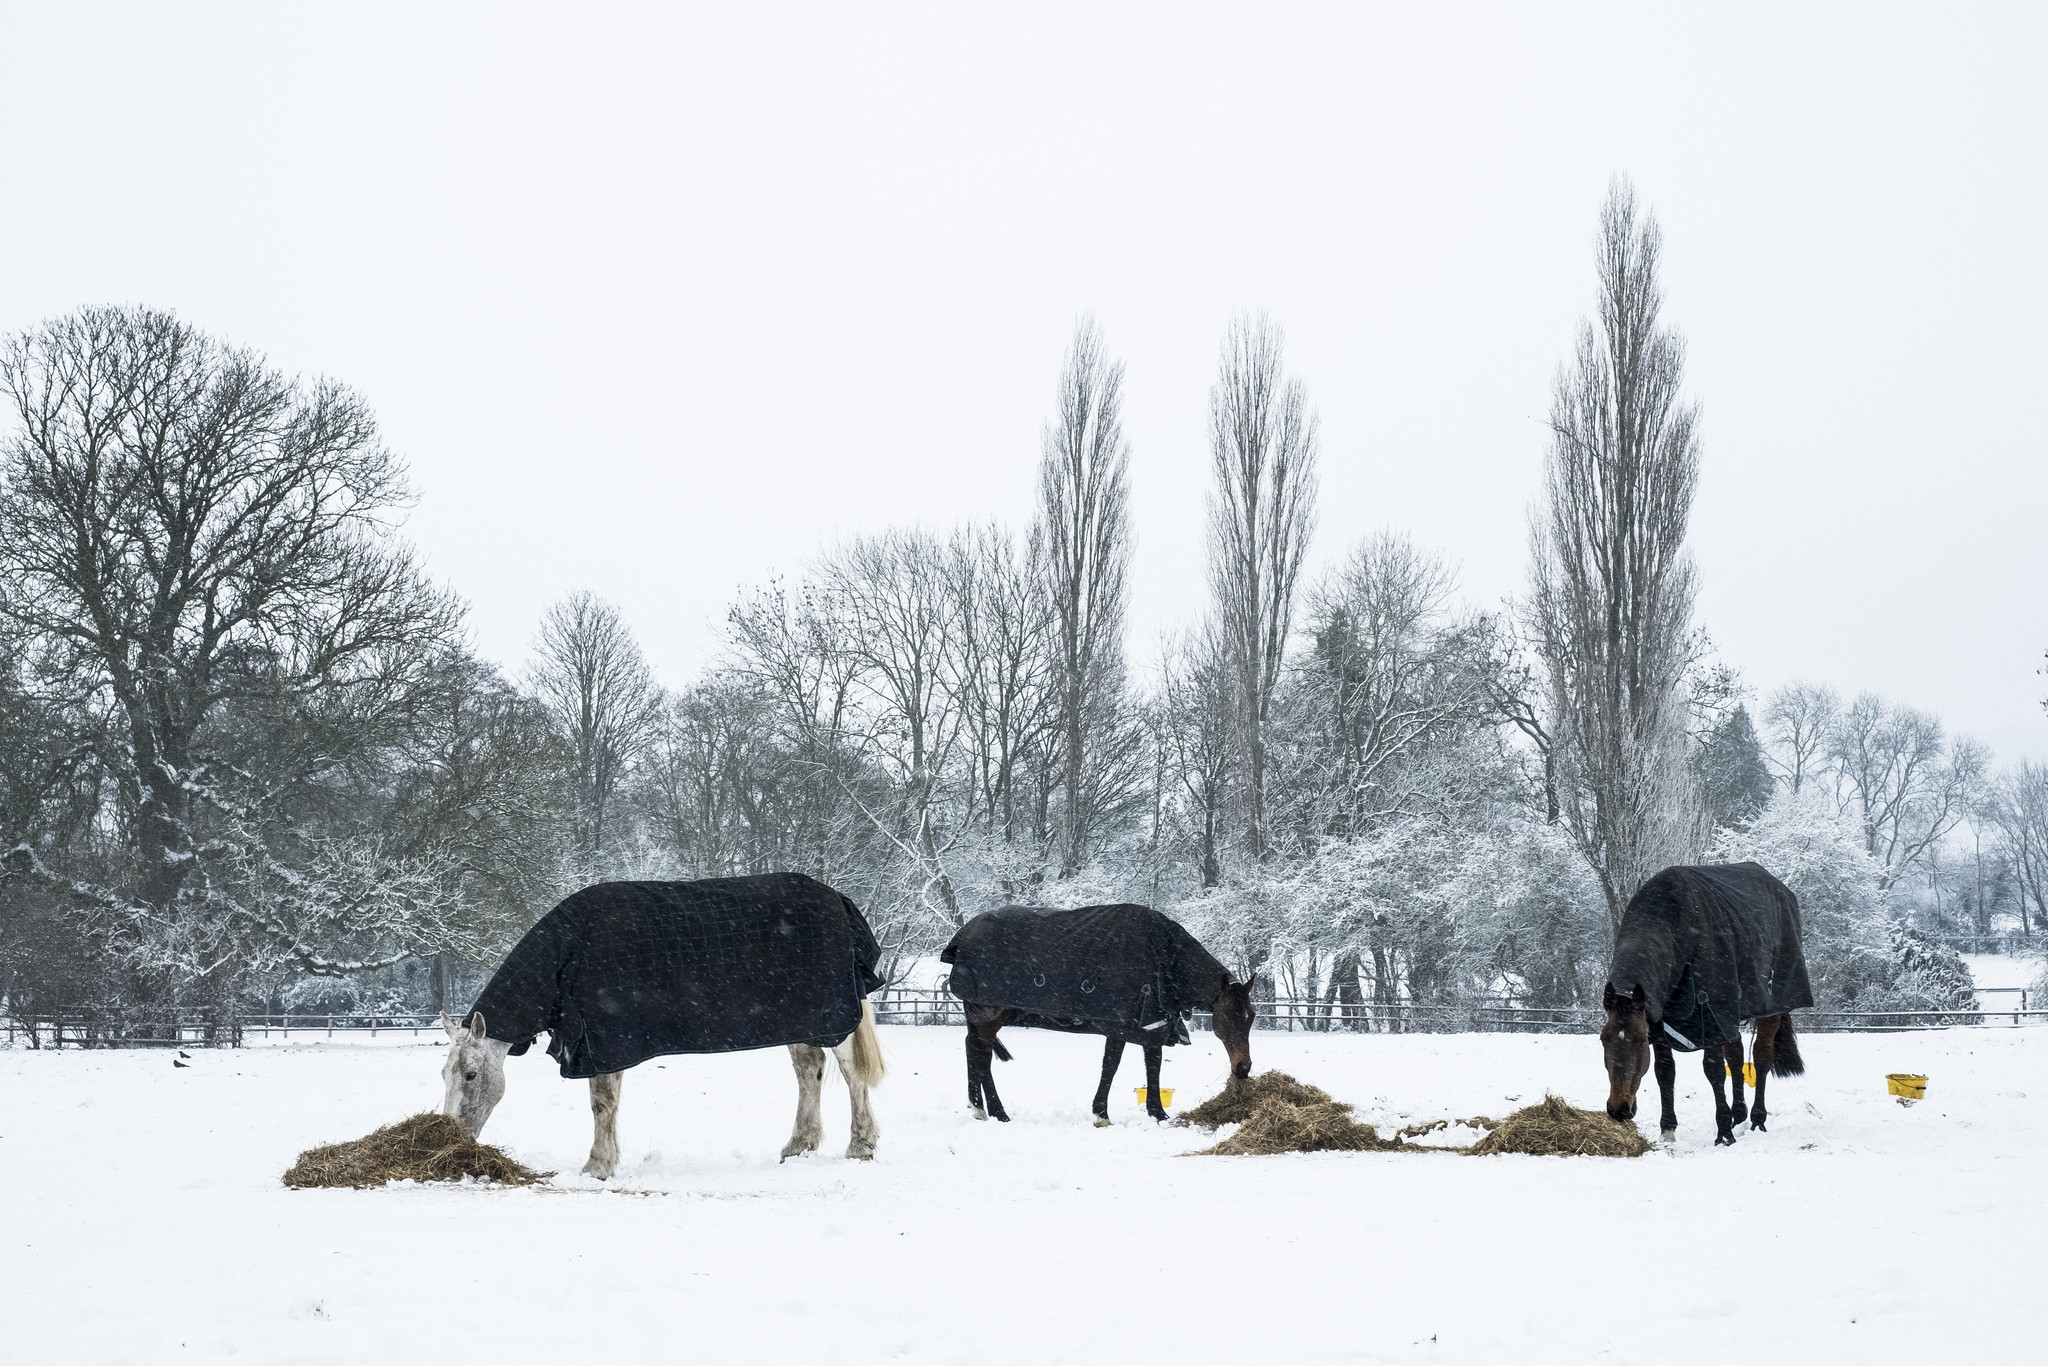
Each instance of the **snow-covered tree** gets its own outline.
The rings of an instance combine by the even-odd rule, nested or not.
[[[1549,685],[1548,708],[1562,818],[1598,879],[1614,925],[1636,888],[1659,868],[1698,856],[1705,821],[1687,748],[1684,681],[1692,659],[1690,628],[1696,577],[1685,542],[1699,471],[1696,408],[1682,400],[1684,341],[1659,321],[1661,236],[1654,218],[1639,213],[1632,186],[1617,180],[1603,209],[1598,249],[1598,322],[1584,324],[1573,359],[1555,380],[1543,502],[1533,521],[1531,617]]]

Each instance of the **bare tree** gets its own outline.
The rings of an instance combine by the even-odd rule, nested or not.
[[[393,739],[455,638],[461,607],[426,581],[392,524],[409,497],[402,470],[361,397],[333,381],[302,383],[160,311],[108,308],[79,311],[0,345],[0,386],[16,419],[0,455],[0,611],[38,649],[70,695],[111,716],[114,741],[105,748],[130,859],[110,887],[67,884],[157,966],[182,966],[202,976],[232,966],[255,935],[322,972],[340,964],[304,939],[335,906],[315,899],[317,886],[352,881],[374,888],[380,866],[392,874],[374,900],[390,942],[415,943],[411,929],[435,921],[445,890],[411,901],[405,889],[426,884],[364,846],[324,843],[281,829],[278,812]],[[284,862],[274,839],[296,844],[297,867]],[[254,868],[265,884],[236,883],[238,870]],[[13,861],[33,873],[41,864],[33,854]]]
[[[951,543],[953,588],[958,604],[958,665],[956,693],[971,776],[967,798],[967,820],[979,819],[986,833],[1010,847],[1028,833],[1029,809],[1018,806],[1033,785],[1030,760],[1041,751],[1048,732],[1059,726],[1063,695],[1055,680],[1052,615],[1044,583],[1042,537],[1033,534],[1020,549],[1010,534],[995,526],[962,530]]]
[[[1996,783],[1986,810],[2000,852],[2011,869],[2023,934],[2033,934],[2038,926],[2048,925],[2048,766],[2024,760]]]
[[[1828,740],[1840,714],[1840,698],[1832,687],[1797,681],[1773,692],[1763,712],[1768,742],[1765,755],[1795,796],[1825,763]]]
[[[586,591],[577,591],[549,607],[543,616],[530,675],[533,686],[568,739],[574,757],[579,825],[578,852],[581,876],[587,879],[604,875],[609,827],[622,777],[653,736],[658,720],[659,693],[638,646],[616,607]]]
[[[1695,587],[1685,540],[1699,469],[1696,408],[1680,400],[1685,347],[1676,333],[1659,325],[1661,235],[1653,217],[1639,216],[1633,188],[1621,179],[1609,189],[1597,245],[1599,296],[1597,324],[1583,324],[1574,360],[1555,379],[1544,504],[1532,520],[1533,623],[1549,678],[1551,720],[1563,821],[1598,878],[1614,925],[1639,884],[1665,863],[1688,861],[1704,846],[1705,819],[1686,755],[1688,637]]]
[[[1448,615],[1457,577],[1441,558],[1397,533],[1383,532],[1363,540],[1344,563],[1309,592],[1306,605],[1313,646],[1298,662],[1297,674],[1315,733],[1321,808],[1314,822],[1319,832],[1344,837],[1405,808],[1412,794],[1395,776],[1421,748],[1485,712],[1488,700],[1479,627]]]
[[[1057,416],[1046,424],[1041,447],[1039,522],[1044,548],[1042,564],[1054,626],[1054,658],[1063,762],[1063,800],[1059,817],[1060,874],[1065,878],[1080,870],[1103,814],[1096,789],[1100,784],[1105,736],[1099,733],[1122,718],[1124,618],[1131,547],[1127,479],[1129,448],[1121,427],[1122,363],[1109,360],[1094,319],[1084,316],[1077,325],[1060,378]]]
[[[847,789],[873,827],[903,853],[915,884],[911,899],[952,927],[963,922],[957,892],[944,857],[959,831],[946,823],[942,788],[954,766],[963,718],[954,700],[959,686],[959,602],[952,592],[947,547],[934,536],[919,531],[892,531],[851,541],[824,559],[819,567],[820,591],[846,627],[839,641],[852,664],[853,701],[845,737],[856,740],[862,757],[883,767],[892,776],[896,809],[880,812]],[[931,908],[926,898],[935,892],[939,905]]]
[[[1858,818],[1864,833],[1866,850],[1881,867],[1881,887],[1891,887],[1909,870],[1925,862],[1932,850],[1970,814],[1987,767],[1987,754],[1979,744],[1963,736],[1947,741],[1938,717],[1865,692],[1844,711],[1827,732],[1825,755],[1843,808]]]
[[[1213,888],[1221,882],[1220,842],[1230,786],[1241,747],[1237,735],[1237,673],[1227,639],[1212,621],[1169,641],[1163,661],[1160,701],[1168,767],[1184,792],[1195,840],[1202,887]]]
[[[1210,574],[1217,624],[1228,645],[1236,679],[1247,846],[1253,857],[1262,860],[1269,851],[1266,805],[1267,728],[1291,632],[1295,589],[1316,519],[1318,424],[1301,383],[1283,375],[1283,333],[1264,315],[1235,317],[1223,342],[1217,381],[1210,393],[1210,444],[1214,481],[1210,502]]]

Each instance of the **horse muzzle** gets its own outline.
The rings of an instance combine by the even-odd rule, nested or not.
[[[1232,1070],[1232,1077],[1241,1080],[1246,1079],[1251,1075],[1252,1065],[1249,1056],[1233,1061]]]
[[[1626,1122],[1634,1119],[1637,1107],[1633,1099],[1626,1102],[1617,1102],[1610,1100],[1606,1107],[1606,1112],[1610,1118],[1618,1122]]]

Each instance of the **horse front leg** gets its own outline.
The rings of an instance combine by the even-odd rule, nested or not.
[[[1104,1054],[1099,1085],[1092,1104],[1095,1127],[1105,1127],[1111,1124],[1108,1112],[1109,1093],[1125,1047],[1124,1040],[1106,1036]]]
[[[871,1110],[868,1086],[861,1080],[854,1063],[852,1038],[850,1037],[832,1050],[848,1090],[851,1103],[851,1133],[846,1155],[849,1159],[872,1160],[879,1138],[879,1129]]]
[[[608,1180],[614,1175],[619,1158],[616,1130],[616,1121],[622,1089],[622,1072],[593,1075],[589,1080],[594,1126],[593,1142],[589,1158],[582,1170],[582,1174],[600,1180]]]
[[[790,1044],[789,1048],[799,1088],[799,1103],[792,1136],[781,1152],[781,1160],[817,1149],[822,1139],[822,1126],[820,1116],[820,1095],[825,1063],[825,1049],[809,1044]]]
[[[1749,1116],[1752,1127],[1757,1132],[1765,1132],[1767,1115],[1765,1100],[1766,1080],[1775,1061],[1775,1041],[1783,1016],[1769,1016],[1756,1020],[1757,1031],[1753,1048],[1753,1061],[1755,1074],[1754,1097]]]
[[[1660,1097],[1660,1138],[1667,1141],[1675,1138],[1677,1127],[1675,1108],[1675,1062],[1671,1048],[1666,1043],[1654,1042],[1653,1047],[1653,1066]]]
[[[1745,1099],[1745,1086],[1742,1073],[1744,1060],[1742,1042],[1738,1039],[1724,1046],[1730,1078],[1732,1095],[1731,1106],[1731,1123],[1739,1125],[1748,1118],[1749,1112]]]
[[[1162,1103],[1159,1086],[1163,1051],[1162,1045],[1145,1045],[1143,1051],[1147,1085],[1146,1108],[1148,1116],[1163,1123],[1168,1117]]]
[[[1732,1113],[1728,1101],[1724,1084],[1727,1071],[1723,1050],[1720,1046],[1702,1049],[1703,1071],[1713,1090],[1716,1110],[1716,1146],[1731,1145],[1735,1142]]]

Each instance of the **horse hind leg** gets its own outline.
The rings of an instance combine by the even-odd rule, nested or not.
[[[1732,1098],[1730,1107],[1732,1124],[1739,1125],[1749,1117],[1749,1111],[1745,1101],[1745,1085],[1743,1079],[1743,1047],[1739,1037],[1725,1046],[1725,1056],[1730,1076]]]
[[[982,1079],[983,1067],[987,1059],[987,1047],[979,1038],[976,1029],[970,1024],[965,1037],[965,1049],[969,1104],[971,1112],[977,1120],[985,1121],[988,1117],[984,1101]]]
[[[589,1158],[582,1170],[582,1174],[600,1180],[608,1180],[614,1175],[619,1159],[619,1151],[616,1133],[616,1121],[622,1089],[623,1073],[615,1072],[590,1077],[590,1092],[594,1123],[593,1142]]]
[[[996,1041],[996,1036],[1001,1027],[1001,1020],[973,1026],[972,1037],[979,1045],[976,1051],[980,1070],[980,1083],[987,1114],[1000,1122],[1008,1122],[1009,1118],[1001,1102],[994,1082],[993,1059],[998,1052],[1005,1052]]]
[[[809,1044],[790,1044],[789,1048],[799,1088],[799,1103],[792,1136],[781,1152],[781,1159],[786,1161],[789,1157],[816,1150],[822,1141],[822,1125],[820,1115],[820,1095],[825,1063],[825,1049]]]
[[[1732,1113],[1728,1101],[1724,1084],[1727,1072],[1724,1048],[1710,1047],[1702,1050],[1703,1070],[1714,1094],[1716,1113],[1716,1146],[1731,1145],[1735,1142]]]
[[[1146,1045],[1143,1050],[1147,1085],[1146,1109],[1149,1117],[1161,1123],[1169,1117],[1162,1104],[1159,1084],[1163,1052],[1163,1045]]]
[[[851,1103],[851,1135],[846,1157],[857,1160],[872,1160],[879,1138],[879,1129],[871,1110],[869,1088],[861,1078],[855,1063],[853,1037],[834,1047],[832,1051],[848,1089]]]
[[[1767,1078],[1776,1060],[1776,1041],[1782,1017],[1771,1016],[1758,1019],[1756,1023],[1756,1035],[1753,1047],[1753,1061],[1755,1074],[1754,1099],[1750,1108],[1749,1117],[1753,1130],[1760,1132],[1766,1131],[1767,1110],[1765,1100]]]

